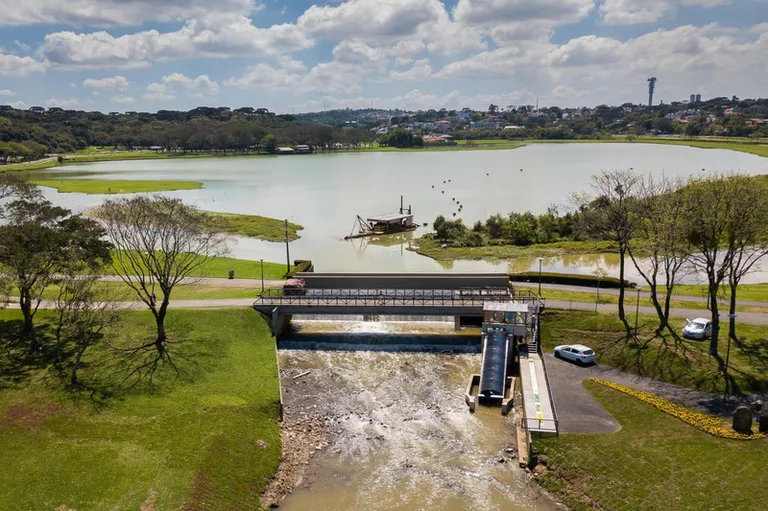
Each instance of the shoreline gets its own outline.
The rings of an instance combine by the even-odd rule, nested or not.
[[[459,141],[464,143],[453,146],[439,146],[419,148],[407,148],[377,147],[335,150],[312,153],[317,155],[330,154],[384,152],[426,152],[496,150],[513,150],[531,144],[581,144],[608,143],[674,145],[705,149],[721,149],[747,153],[762,157],[768,157],[768,144],[743,141],[731,141],[721,138],[711,140],[698,138],[697,139],[640,137],[631,141],[622,136],[607,139],[568,139],[564,140],[534,139],[509,140],[499,139],[478,140],[478,144],[467,144],[465,140]],[[141,151],[125,151],[116,153],[79,154],[62,155],[64,160],[61,164],[54,156],[33,161],[0,166],[0,173],[6,171],[34,171],[87,163],[118,161],[167,159],[250,157],[274,157],[279,155],[264,153],[176,153]]]

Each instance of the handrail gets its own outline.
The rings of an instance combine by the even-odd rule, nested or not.
[[[289,289],[273,289],[265,290],[254,303],[254,307],[263,306],[300,305],[309,306],[360,306],[364,307],[393,306],[480,306],[486,303],[512,300],[524,302],[536,300],[536,296],[514,298],[507,288],[424,289],[324,289],[291,290]]]
[[[559,436],[559,426],[558,428],[559,421],[554,400],[549,377],[545,360],[544,358],[542,345],[540,337],[540,318],[538,313],[535,318],[534,327],[534,338],[537,343],[537,351],[542,364],[543,372],[544,372],[548,395],[555,425],[555,429],[558,436]]]

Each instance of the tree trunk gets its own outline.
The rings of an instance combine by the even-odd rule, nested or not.
[[[162,355],[165,351],[165,345],[167,338],[164,322],[167,312],[169,301],[167,297],[164,297],[162,304],[156,314],[157,336],[155,343],[158,353]]]
[[[650,295],[652,303],[656,311],[659,318],[659,325],[656,330],[656,336],[660,336],[665,327],[667,322],[665,314],[658,300],[657,289],[655,285],[651,287]]]
[[[736,335],[736,321],[735,317],[736,311],[736,299],[737,287],[738,283],[732,282],[730,285],[730,293],[729,316],[729,336],[734,342],[738,344],[738,339]]]
[[[626,247],[622,245],[620,248],[620,288],[618,304],[618,310],[619,318],[624,325],[628,336],[632,334],[631,328],[626,318],[625,310],[624,306],[625,292],[624,273],[625,275],[625,259]]]
[[[23,290],[20,296],[20,306],[23,316],[24,323],[22,333],[23,338],[30,340],[32,349],[35,349],[36,345],[36,341],[35,330],[33,322],[32,299],[29,290]]]
[[[709,301],[711,313],[712,327],[711,342],[710,340],[709,354],[718,358],[719,317],[718,304],[717,298],[718,284],[710,277],[708,289],[709,291]]]
[[[88,345],[83,339],[84,344],[79,347],[77,353],[75,361],[71,371],[71,384],[75,386],[78,382],[77,379],[77,371],[83,355]]]

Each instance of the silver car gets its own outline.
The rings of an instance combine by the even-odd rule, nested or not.
[[[712,331],[712,323],[710,319],[700,318],[692,319],[688,318],[686,321],[686,325],[682,330],[683,337],[696,340],[703,340],[711,337]]]
[[[583,345],[578,344],[574,345],[563,345],[555,347],[554,352],[555,357],[572,361],[580,365],[586,365],[596,363],[596,354],[592,349]]]

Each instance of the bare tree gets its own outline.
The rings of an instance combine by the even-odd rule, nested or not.
[[[712,329],[709,351],[711,355],[719,358],[718,346],[720,323],[718,297],[720,286],[728,274],[733,256],[733,252],[726,241],[735,201],[741,200],[733,194],[731,176],[719,175],[705,179],[691,179],[685,188],[684,198],[685,210],[685,226],[688,242],[694,247],[690,259],[694,267],[706,275],[708,284],[708,300],[711,313]]]
[[[635,214],[637,218],[637,238],[630,241],[628,245],[628,252],[637,271],[649,286],[651,300],[660,321],[655,333],[659,337],[666,327],[677,340],[677,333],[669,327],[670,304],[675,286],[682,275],[690,257],[690,246],[686,240],[683,219],[685,206],[682,189],[684,183],[680,180],[674,180],[663,176],[657,179],[649,176],[640,180],[638,186],[638,196],[635,203]],[[664,287],[664,302],[662,306],[659,296],[659,285]],[[638,257],[639,250],[643,257]]]
[[[729,189],[734,198],[726,235],[728,248],[730,254],[727,275],[730,292],[729,315],[729,337],[738,342],[736,334],[736,318],[737,288],[744,276],[757,269],[757,265],[761,258],[768,255],[768,186],[754,177],[738,175],[729,177]]]
[[[634,204],[639,184],[638,177],[630,171],[622,170],[604,172],[593,177],[593,188],[598,196],[590,203],[582,206],[580,217],[581,228],[590,234],[604,240],[609,240],[617,243],[619,252],[620,272],[619,276],[620,282],[618,308],[619,319],[623,322],[628,336],[633,332],[627,320],[624,307],[625,297],[625,257],[630,242],[636,231],[638,221],[634,211]]]
[[[165,327],[165,320],[174,286],[195,276],[210,258],[223,254],[226,250],[227,238],[216,232],[215,223],[210,217],[193,206],[184,204],[181,200],[155,195],[110,200],[106,201],[95,214],[103,223],[107,233],[116,248],[113,258],[113,267],[122,280],[132,289],[147,306],[155,318],[157,335],[153,343],[161,358],[166,352],[166,345],[168,338]],[[155,294],[160,291],[160,300]]]
[[[13,174],[5,172],[0,174],[0,199],[13,198],[31,199],[40,197],[40,192],[38,188],[27,181]],[[4,208],[0,207],[0,217],[1,219]]]
[[[104,330],[117,322],[120,318],[119,303],[120,293],[100,284],[98,275],[80,273],[73,271],[69,273],[61,275],[58,281],[59,291],[55,301],[56,319],[56,364],[61,362],[61,346],[68,340],[72,341],[74,348],[74,358],[70,371],[70,381],[73,385],[78,384],[77,372],[87,349],[100,339]]]

